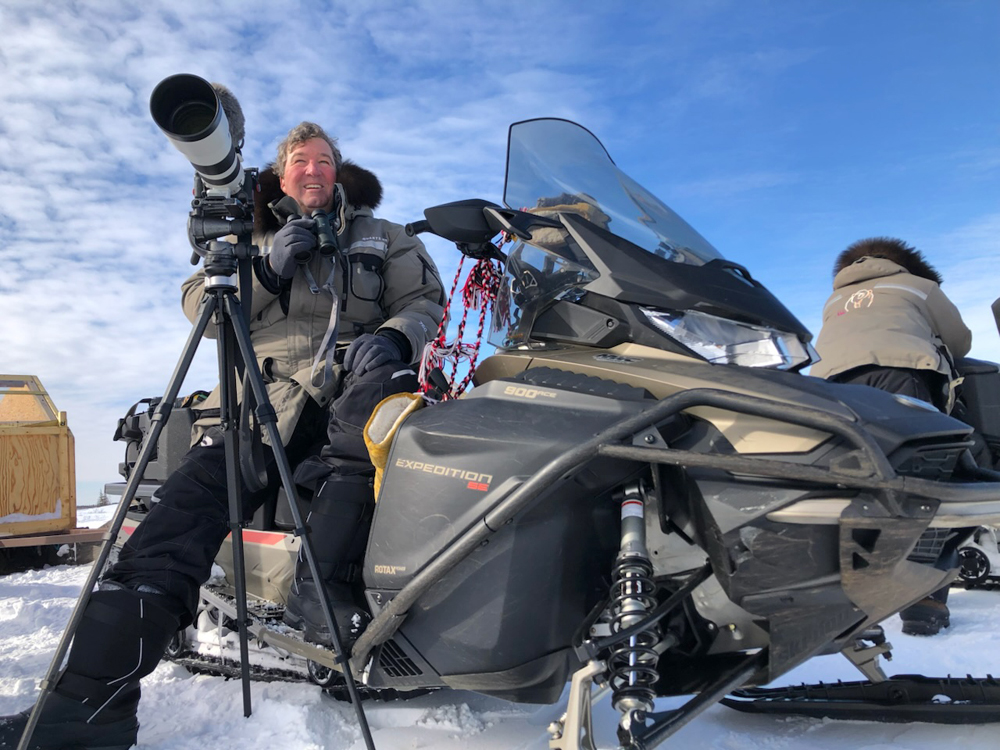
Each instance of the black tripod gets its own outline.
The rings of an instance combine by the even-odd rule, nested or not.
[[[204,255],[205,293],[199,314],[163,396],[150,419],[150,427],[94,564],[86,581],[54,655],[17,750],[27,750],[43,706],[57,684],[66,655],[134,497],[209,322],[216,324],[220,395],[220,420],[224,435],[230,522],[232,537],[243,690],[244,716],[251,715],[251,706],[244,557],[242,539],[243,515],[239,456],[236,376],[239,365],[237,349],[245,367],[249,393],[244,390],[244,399],[254,398],[256,422],[264,428],[274,454],[283,487],[290,500],[290,508],[301,547],[314,580],[323,581],[299,507],[291,470],[251,340],[245,312],[237,295],[236,273],[240,270],[249,290],[250,262],[257,249],[249,242],[250,221],[197,218],[204,206],[196,197],[189,227],[193,242],[201,253],[202,243],[195,242],[195,234],[220,236],[232,232],[242,239],[235,243],[210,240]],[[325,587],[320,585],[317,589],[337,657],[368,750],[374,750],[374,744]]]

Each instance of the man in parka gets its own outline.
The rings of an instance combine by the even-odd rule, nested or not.
[[[836,382],[863,384],[919,398],[947,411],[951,383],[954,378],[951,361],[969,353],[972,335],[955,306],[940,289],[941,277],[919,252],[897,238],[873,238],[855,242],[837,257],[834,270],[833,293],[824,306],[822,328],[815,344],[822,360],[811,368],[810,374]]]
[[[365,546],[373,504],[370,466],[361,431],[374,407],[385,396],[418,388],[412,364],[435,333],[443,316],[444,293],[436,269],[420,240],[407,237],[401,226],[372,217],[381,197],[381,186],[374,174],[343,160],[334,140],[314,123],[303,122],[279,145],[277,162],[261,174],[261,208],[272,194],[271,209],[255,215],[255,241],[265,254],[255,260],[249,327],[255,350],[278,421],[279,432],[298,482],[315,490],[308,519],[313,546],[346,648],[368,621],[368,613],[352,599],[351,589]],[[196,443],[157,493],[159,498],[90,599],[70,651],[65,670],[44,707],[30,747],[45,750],[124,750],[136,742],[139,679],[154,670],[175,630],[194,621],[199,586],[209,577],[212,562],[229,530],[225,459],[221,431],[210,415],[219,402],[217,391],[207,400],[194,437]],[[298,561],[285,621],[305,631],[306,639],[330,642],[315,583],[302,559]],[[339,255],[318,253],[316,211],[339,226]],[[184,313],[194,320],[204,294],[204,272],[199,270],[182,285]],[[0,750],[16,748],[29,712],[0,718]],[[251,514],[265,498],[243,488],[244,505]],[[270,484],[278,480],[273,453],[263,451]]]
[[[836,382],[866,385],[923,400],[948,413],[953,403],[953,360],[969,353],[972,335],[955,306],[940,289],[941,277],[916,249],[897,239],[881,237],[857,241],[840,254],[834,264],[834,291],[823,308],[823,324],[815,346],[822,360],[811,368],[810,374]],[[901,612],[905,634],[932,635],[951,624],[947,605],[948,586]],[[957,567],[957,557],[937,563],[944,569]]]

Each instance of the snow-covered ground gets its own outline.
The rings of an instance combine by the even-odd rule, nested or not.
[[[140,707],[140,747],[144,750],[181,750],[278,748],[289,750],[364,748],[351,705],[331,700],[310,684],[253,683],[253,716],[243,719],[240,681],[192,675],[176,665],[163,664],[143,682],[144,699]],[[964,726],[885,724],[751,716],[716,705],[666,742],[664,747],[766,750],[801,748],[872,750],[886,748],[937,750],[955,743],[967,748],[995,748],[1000,725]],[[561,713],[561,707],[517,705],[464,692],[443,691],[401,703],[371,705],[366,711],[378,750],[480,748],[484,750],[547,749],[546,726]],[[38,680],[44,675],[88,569],[80,566],[61,566],[0,577],[0,715],[17,711],[31,704]],[[894,660],[884,666],[889,674],[918,673],[931,675],[1000,674],[1000,591],[969,591],[952,590],[952,627],[935,638],[903,636],[897,616],[883,624],[894,647]],[[782,682],[860,679],[860,674],[840,655],[816,658],[790,673]],[[614,747],[617,716],[605,698],[595,709],[596,734],[601,748]],[[112,508],[80,511],[80,525],[97,520]],[[667,708],[681,701],[662,701],[658,708]]]

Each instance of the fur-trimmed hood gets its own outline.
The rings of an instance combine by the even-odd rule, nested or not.
[[[866,257],[886,259],[900,266],[913,275],[941,284],[943,279],[936,270],[923,256],[921,252],[901,241],[891,238],[880,237],[860,241],[851,245],[837,257],[833,273],[835,277],[844,269]]]
[[[338,182],[343,185],[348,203],[355,208],[366,208],[375,209],[380,204],[383,192],[381,184],[374,173],[346,159],[338,172]],[[260,235],[279,229],[280,221],[271,210],[269,204],[280,199],[285,195],[280,186],[278,176],[272,162],[260,172],[258,178],[259,191],[254,204],[254,233]]]

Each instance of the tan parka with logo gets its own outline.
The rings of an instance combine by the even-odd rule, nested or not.
[[[949,359],[966,356],[971,348],[971,331],[966,327],[958,310],[934,281],[912,274],[895,262],[880,257],[865,257],[841,270],[834,278],[834,292],[824,306],[822,327],[815,346],[822,360],[811,368],[810,375],[826,378],[863,365],[876,365],[884,367],[935,370],[950,379],[954,377]]]
[[[360,172],[379,187],[373,201],[370,191],[347,188],[348,201],[368,201],[368,205],[347,204],[345,214],[347,220],[339,238],[342,255],[347,261],[347,273],[339,263],[332,282],[340,299],[339,327],[336,340],[338,348],[346,346],[359,335],[390,328],[404,335],[410,344],[411,361],[418,361],[426,343],[434,338],[443,315],[444,290],[435,266],[420,239],[407,236],[402,226],[373,216],[372,204],[377,205],[382,190],[371,173],[345,161],[341,181]],[[269,397],[276,411],[282,442],[287,444],[308,397],[325,407],[334,398],[345,373],[335,362],[330,378],[314,377],[313,362],[331,321],[332,295],[312,285],[301,268],[280,294],[267,289],[254,273],[249,328],[257,360],[263,374]],[[204,269],[199,269],[182,284],[182,305],[185,313],[194,323],[204,297]],[[307,266],[317,286],[322,286],[334,269],[334,260],[317,254]],[[254,241],[266,252],[271,244],[276,223],[255,234]],[[198,420],[192,439],[198,441],[206,428],[217,421],[213,416]],[[200,408],[216,410],[220,403],[218,386]],[[205,337],[215,338],[215,326],[210,324]]]

